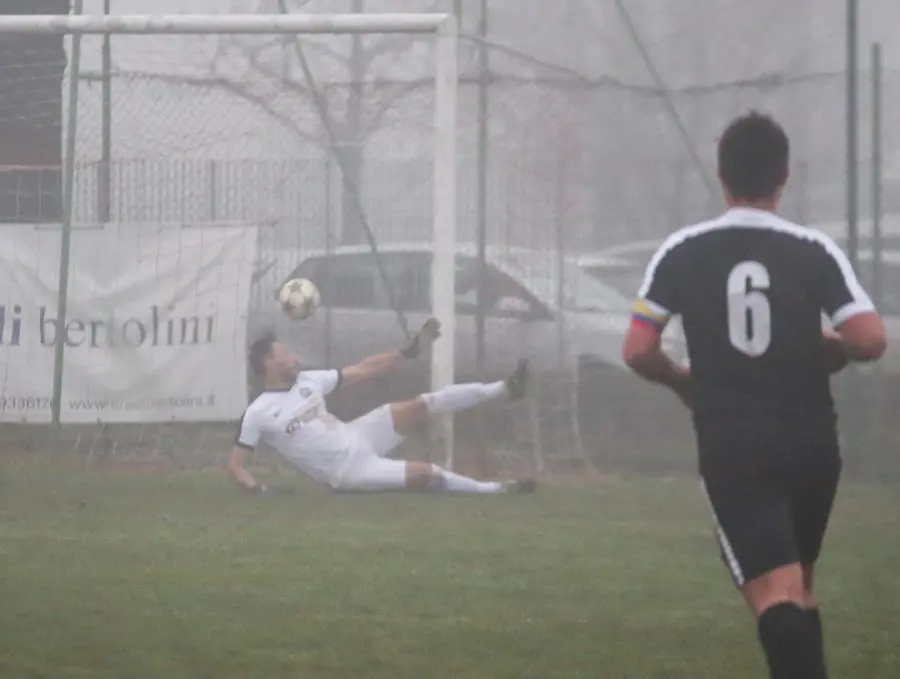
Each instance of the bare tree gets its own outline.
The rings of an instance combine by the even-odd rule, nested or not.
[[[279,108],[279,101],[296,109],[296,102],[315,113],[304,124],[302,138],[314,139],[337,158],[343,176],[341,241],[347,243],[364,242],[360,195],[362,188],[367,143],[378,130],[409,118],[410,111],[427,109],[431,102],[429,77],[432,66],[422,39],[395,35],[355,35],[349,36],[280,36],[265,40],[236,37],[222,41],[213,64],[231,63],[236,54],[243,59],[245,72],[240,77],[241,82],[272,108]],[[354,12],[377,11],[410,12],[439,11],[447,0],[395,0],[375,3],[370,0],[348,0],[344,2],[308,0],[259,0],[256,9],[262,13],[331,13]],[[281,110],[282,116],[290,116],[292,112]]]

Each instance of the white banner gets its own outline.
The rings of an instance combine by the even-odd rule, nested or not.
[[[66,330],[60,334],[56,323],[61,233],[58,225],[0,225],[0,421],[50,421],[54,366],[54,345],[62,333],[65,343],[61,406],[62,422],[149,422],[231,420],[239,417],[246,405],[247,312],[258,231],[255,225],[187,227],[179,224],[113,224],[74,228],[72,235]]]

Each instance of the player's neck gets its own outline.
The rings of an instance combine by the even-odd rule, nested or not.
[[[777,213],[778,201],[774,199],[765,199],[763,200],[748,201],[744,200],[736,200],[728,201],[728,209],[750,209]]]
[[[289,389],[293,384],[284,378],[274,377],[265,379],[264,388],[267,391],[284,391]]]

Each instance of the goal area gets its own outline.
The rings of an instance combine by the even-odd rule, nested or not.
[[[454,381],[458,40],[456,19],[450,14],[286,14],[246,15],[41,15],[0,17],[0,35],[15,40],[17,57],[6,57],[0,69],[22,69],[15,100],[0,106],[0,122],[18,150],[0,157],[0,286],[0,428],[8,448],[45,445],[92,454],[224,455],[242,412],[260,386],[246,360],[253,339],[274,330],[312,367],[333,367],[406,343],[427,315],[439,317],[444,333],[411,386],[436,390]],[[309,322],[292,323],[279,311],[274,295],[290,275],[312,278],[330,302]],[[435,422],[441,463],[452,467],[454,443],[451,417]],[[426,255],[425,273],[414,290],[397,266]],[[427,296],[415,315],[403,311],[396,301],[412,292]]]

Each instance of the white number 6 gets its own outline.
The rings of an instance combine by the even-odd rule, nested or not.
[[[763,291],[770,287],[770,276],[765,266],[755,261],[745,261],[738,264],[731,270],[727,282],[727,301],[729,338],[732,345],[747,356],[758,357],[766,352],[771,342],[771,308],[768,299]]]

